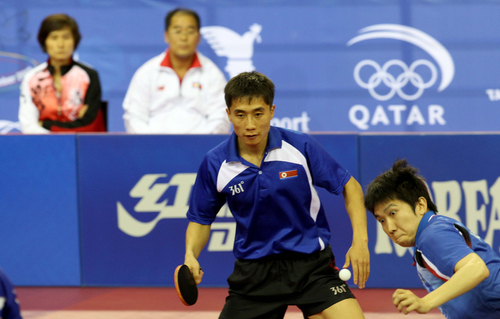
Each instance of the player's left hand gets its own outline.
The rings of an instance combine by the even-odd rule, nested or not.
[[[399,312],[404,312],[405,315],[411,312],[411,311],[415,311],[420,314],[424,314],[432,310],[430,306],[426,303],[424,299],[420,298],[413,293],[409,290],[397,289],[392,296],[393,300],[393,304],[397,307]]]
[[[370,258],[369,251],[367,243],[355,243],[355,241],[348,251],[346,255],[346,261],[343,268],[347,268],[352,262],[353,278],[354,284],[357,284],[360,289],[362,289],[365,287],[365,283],[368,279],[370,272]]]

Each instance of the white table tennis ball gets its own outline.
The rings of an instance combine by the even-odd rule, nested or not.
[[[351,271],[350,273],[349,269],[342,269],[341,271],[340,269],[339,275],[340,279],[344,281],[348,281],[351,277]]]

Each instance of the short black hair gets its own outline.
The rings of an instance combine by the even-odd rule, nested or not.
[[[255,98],[262,98],[267,105],[272,106],[275,92],[275,87],[272,81],[264,75],[255,71],[250,72],[243,72],[234,77],[229,80],[224,89],[226,105],[230,108],[234,100],[239,100],[247,98],[250,101]]]
[[[200,30],[200,24],[201,26],[199,15],[194,11],[189,9],[183,8],[177,8],[167,13],[165,20],[165,31],[168,31],[172,19],[175,14],[178,13],[186,14],[191,16],[195,19],[197,23],[198,31]]]
[[[69,28],[72,34],[74,42],[74,49],[75,51],[81,39],[81,35],[79,31],[78,25],[75,20],[71,17],[65,14],[54,14],[47,16],[42,22],[38,34],[38,41],[42,48],[43,52],[46,52],[46,40],[49,35],[52,31],[56,31],[61,30],[65,28]]]
[[[431,199],[424,177],[418,174],[418,169],[409,165],[406,159],[398,159],[390,169],[376,177],[368,186],[366,192],[364,202],[367,209],[373,214],[376,205],[390,199],[403,201],[410,205],[414,211],[419,198],[422,197],[426,198],[428,208],[437,214],[437,207]]]

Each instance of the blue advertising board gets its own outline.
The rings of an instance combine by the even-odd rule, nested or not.
[[[0,201],[2,205],[0,212],[0,264],[16,285],[91,286],[173,286],[173,269],[184,260],[184,236],[188,222],[185,216],[191,191],[199,164],[206,152],[224,140],[227,135],[193,136],[159,135],[89,134],[75,135],[69,134],[52,136],[9,135],[0,137],[1,160]],[[364,188],[379,174],[388,169],[397,158],[406,158],[427,180],[430,192],[440,214],[457,219],[491,245],[496,253],[500,252],[500,169],[497,164],[500,153],[500,134],[321,134],[314,136],[325,149],[356,177]],[[367,287],[407,288],[422,287],[412,263],[411,251],[393,244],[368,212],[369,245],[371,256],[371,273]],[[199,258],[206,273],[202,286],[226,287],[226,279],[232,270],[234,258],[232,251],[236,224],[230,211],[224,206],[212,226],[210,240]],[[352,240],[352,232],[342,196],[335,196],[322,189],[318,189],[332,232],[331,244],[338,264],[342,265]]]
[[[500,169],[498,162],[500,155],[500,135],[492,134],[490,135],[414,135],[360,136],[360,167],[361,183],[365,187],[378,175],[390,168],[398,158],[406,158],[411,165],[417,167],[427,183],[433,200],[438,208],[438,214],[453,218],[461,222],[491,245],[496,254],[500,252]],[[373,216],[368,216],[369,243],[371,254],[371,269],[370,286],[379,287],[420,287],[421,283],[413,266],[412,250],[395,245],[383,231]]]
[[[380,1],[271,1],[203,1],[189,0],[181,3],[199,12],[202,26],[199,51],[214,61],[228,79],[241,71],[258,70],[274,81],[277,88],[275,125],[303,131],[320,132],[330,131],[353,132],[413,132],[498,131],[500,88],[498,84],[500,69],[500,38],[499,1],[427,1],[419,0],[397,1],[390,0]],[[151,0],[147,1],[126,0],[90,1],[25,0],[0,2],[0,133],[20,130],[17,116],[19,100],[19,83],[26,71],[47,59],[36,40],[40,23],[48,14],[64,12],[74,17],[79,25],[83,37],[74,58],[93,66],[99,73],[103,90],[103,98],[109,102],[109,131],[124,132],[122,102],[133,74],[142,64],[167,49],[163,35],[165,14],[179,5],[178,1]]]
[[[345,208],[345,203],[342,195],[336,196],[331,194],[323,188],[316,187],[319,196],[325,211],[331,232],[331,236],[330,243],[336,260],[337,266],[342,266],[345,261],[345,256],[352,243],[352,229],[350,219]],[[353,177],[359,181],[358,139],[358,135],[320,134],[313,136],[341,165],[351,173]],[[352,280],[348,283],[352,284]]]
[[[73,286],[81,284],[77,181],[76,148],[74,135],[45,136],[0,136],[0,208],[0,264],[15,285]]]
[[[185,231],[188,223],[186,216],[191,189],[200,163],[207,151],[219,144],[226,136],[191,136],[141,135],[137,136],[117,135],[80,135],[78,139],[83,279],[83,285],[173,286],[173,270],[184,261],[185,245]],[[205,273],[202,286],[225,286],[227,278],[232,271],[235,258],[232,252],[236,227],[232,213],[224,206],[212,226],[210,239],[199,259]],[[352,241],[352,233],[342,197],[320,192],[333,234],[331,242],[339,263],[345,261],[344,257]],[[315,136],[334,157],[356,176],[357,173],[357,136],[353,135]]]
[[[173,285],[173,272],[176,266],[183,263],[185,247],[185,232],[188,222],[185,216],[187,211],[189,197],[199,164],[207,151],[214,147],[227,137],[223,135],[201,136],[172,136],[158,135],[154,136],[142,135],[135,136],[119,135],[83,135],[78,137],[79,171],[80,181],[83,281],[85,285],[127,285],[146,286]],[[217,285],[223,282],[216,274],[230,274],[232,263],[204,263],[205,272],[215,274],[204,278],[205,285]],[[223,260],[232,258],[231,248],[215,247],[219,250],[218,257]],[[228,219],[225,214],[220,219],[220,233],[231,231],[223,223]],[[225,238],[219,238],[218,246],[223,246]],[[200,258],[200,263],[209,256],[205,255]]]

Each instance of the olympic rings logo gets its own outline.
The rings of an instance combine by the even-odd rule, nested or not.
[[[385,101],[391,99],[396,94],[403,99],[411,101],[418,99],[423,93],[425,89],[431,87],[437,81],[437,70],[433,63],[427,60],[421,59],[413,62],[409,68],[402,60],[393,59],[385,63],[382,68],[377,62],[370,60],[364,60],[358,63],[354,70],[354,79],[359,86],[368,90],[373,98],[381,101]],[[370,77],[366,83],[360,78],[360,72],[363,67],[372,67],[376,70]],[[415,70],[419,66],[425,66],[431,71],[431,78],[426,82]],[[389,93],[382,95],[374,90],[382,83],[390,89]],[[418,90],[413,94],[407,94],[402,90],[409,82]],[[402,73],[395,77],[387,71],[392,67],[398,67],[402,69]]]

